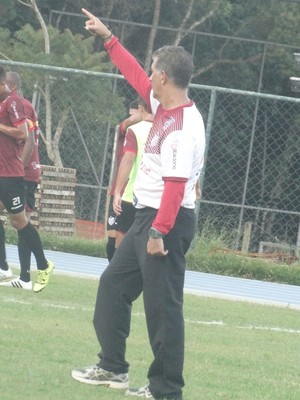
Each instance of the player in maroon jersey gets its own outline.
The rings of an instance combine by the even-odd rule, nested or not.
[[[16,93],[11,93],[6,82],[6,71],[0,66],[0,211],[7,210],[12,226],[17,230],[20,246],[26,248],[30,253],[33,252],[36,259],[38,271],[36,281],[32,290],[39,293],[48,283],[50,275],[54,268],[53,262],[46,260],[39,234],[27,218],[25,212],[24,189],[24,166],[19,146],[20,141],[27,141],[29,135],[33,135],[32,131],[28,132],[28,124],[23,102],[23,98]],[[0,223],[0,237],[1,253],[0,276],[0,285],[31,290],[32,286],[31,280],[27,281],[20,278],[12,278],[12,273],[6,262],[5,251],[4,227]],[[25,270],[22,259],[20,257],[21,272]]]
[[[29,134],[27,140],[19,142],[21,156],[24,166],[25,208],[27,218],[30,220],[31,215],[35,208],[35,192],[36,192],[40,177],[40,165],[38,147],[40,133],[37,114],[33,106],[30,101],[23,97],[21,89],[21,79],[19,74],[10,70],[6,75],[6,82],[12,94],[15,92],[22,97],[24,109],[27,119],[28,128]],[[31,253],[27,247],[21,241],[18,245],[19,258],[22,260],[21,267],[20,279],[26,282],[30,282],[30,271]]]
[[[109,261],[112,259],[113,255],[118,244],[116,245],[118,233],[119,231],[118,218],[113,208],[113,203],[115,191],[116,181],[119,170],[119,166],[123,156],[123,151],[125,139],[126,132],[129,127],[137,122],[136,118],[136,114],[138,111],[138,105],[136,101],[134,101],[129,104],[129,112],[130,116],[128,117],[119,124],[117,128],[118,134],[115,153],[116,157],[116,161],[114,175],[111,188],[109,193],[110,197],[108,210],[108,214],[106,227],[108,239],[107,243],[106,248],[107,257]],[[124,189],[125,185],[124,185],[120,192],[122,194]]]

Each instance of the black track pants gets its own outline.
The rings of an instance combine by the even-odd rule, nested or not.
[[[146,251],[149,230],[157,212],[155,209],[146,208],[141,210],[137,210],[134,223],[125,236],[109,265],[102,275],[100,280],[94,315],[94,326],[101,348],[99,365],[106,370],[118,373],[128,372],[129,364],[125,361],[126,340],[130,331],[131,306],[133,301],[143,292],[146,319],[150,344],[153,352],[154,358],[148,372],[151,393],[158,399],[162,397],[180,399],[184,383],[182,375],[184,355],[183,290],[185,266],[185,255],[193,238],[195,230],[195,211],[191,209],[180,208],[174,227],[164,239],[165,249],[169,250],[168,255],[164,257],[149,256]]]

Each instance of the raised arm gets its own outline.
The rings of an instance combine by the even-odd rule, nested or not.
[[[113,63],[117,67],[128,82],[147,103],[149,107],[148,108],[150,111],[150,100],[151,82],[147,74],[136,60],[120,43],[117,37],[114,36],[107,26],[102,23],[99,18],[98,18],[84,8],[81,11],[89,18],[85,23],[85,29],[89,31],[92,35],[101,37],[104,41],[104,45]]]
[[[108,27],[103,24],[100,20],[100,19],[95,16],[87,10],[83,8],[82,7],[82,12],[89,18],[85,23],[85,29],[89,31],[92,35],[96,36],[100,36],[103,40],[110,40],[111,38],[111,32]]]

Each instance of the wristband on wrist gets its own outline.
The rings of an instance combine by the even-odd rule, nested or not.
[[[110,40],[112,38],[113,34],[114,33],[110,32],[110,35],[106,37],[102,37],[103,40],[106,41]]]
[[[151,227],[149,231],[149,236],[154,239],[159,239],[164,237],[164,236],[161,232],[156,229],[152,227]]]

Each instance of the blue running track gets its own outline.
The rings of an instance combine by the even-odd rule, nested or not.
[[[300,309],[300,286],[272,283],[246,279],[237,278],[206,273],[187,271],[185,281],[185,292],[208,297],[214,297],[253,302],[291,308],[296,309]],[[91,278],[98,278],[104,270],[108,264],[107,259],[46,250],[45,253],[47,258],[53,261],[55,265],[55,273]],[[6,245],[7,259],[10,265],[18,267],[19,261],[17,247],[13,245]],[[34,257],[32,257],[32,266],[36,268]]]

